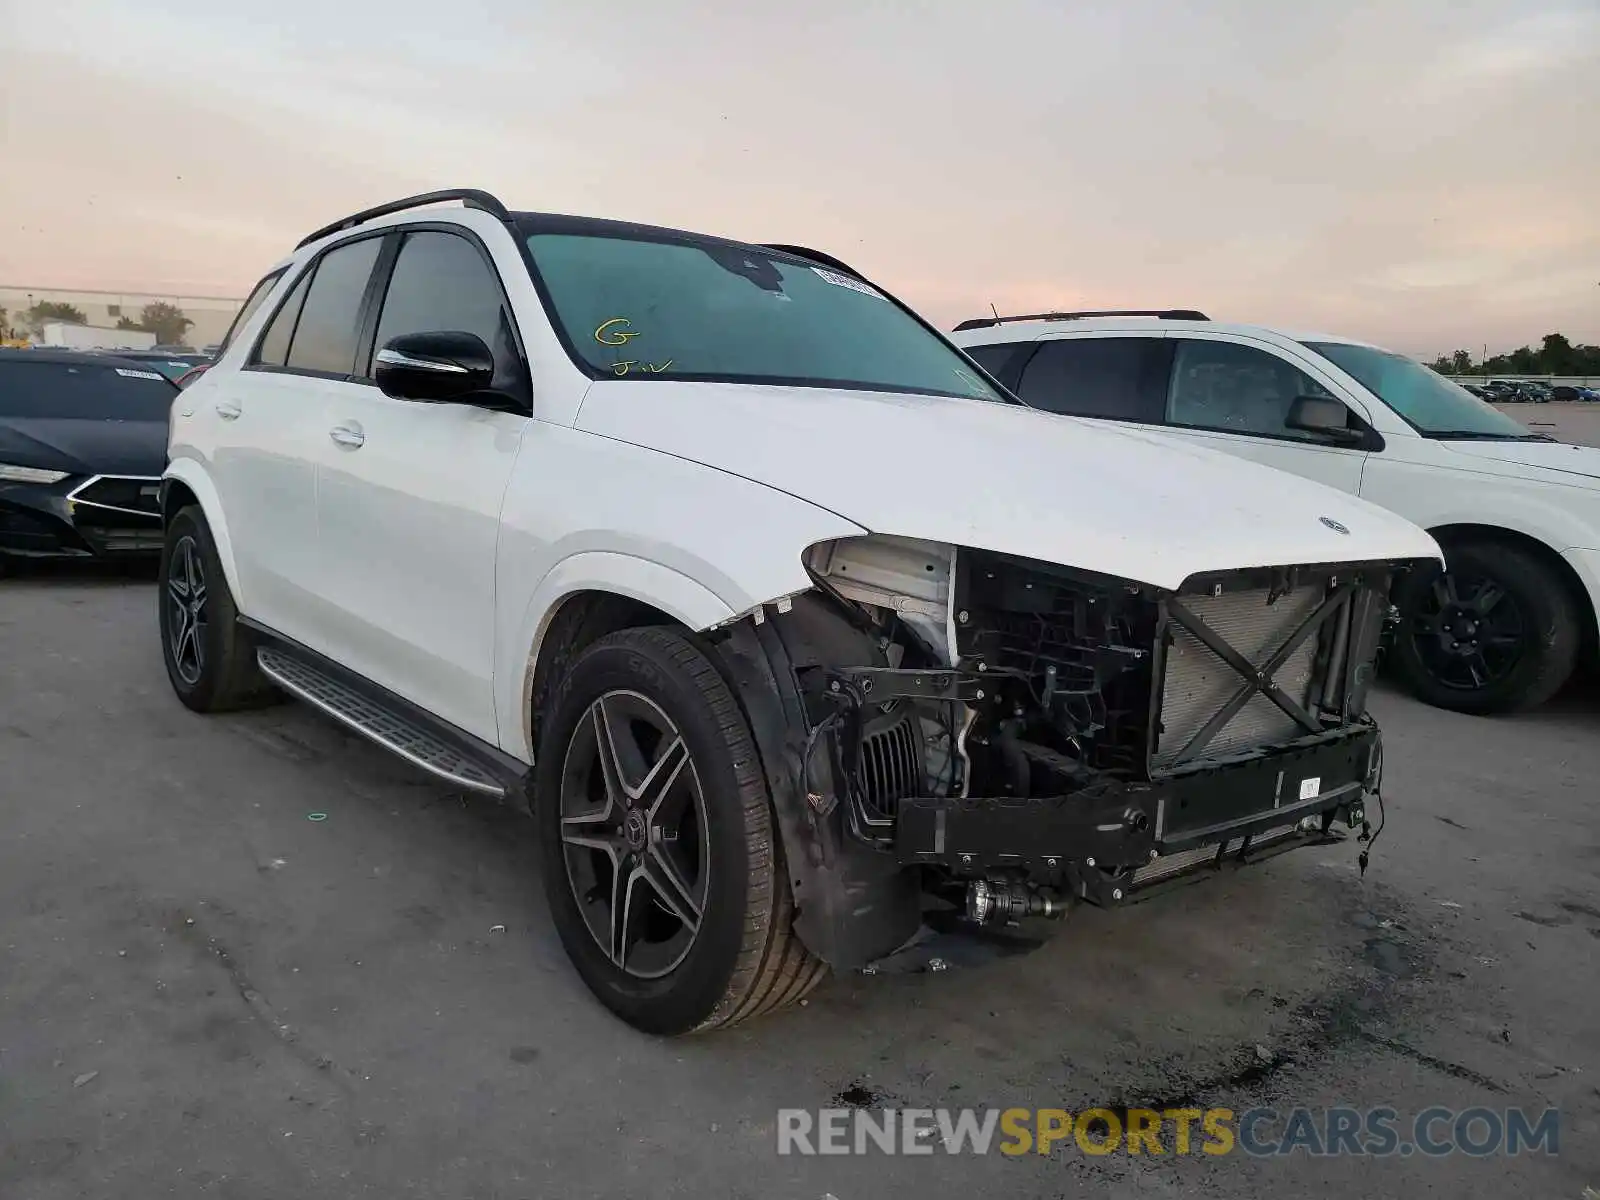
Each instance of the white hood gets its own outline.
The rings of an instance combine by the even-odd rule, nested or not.
[[[1441,440],[1437,443],[1458,454],[1473,459],[1475,469],[1480,464],[1494,464],[1505,468],[1499,473],[1521,478],[1538,478],[1538,471],[1554,471],[1577,477],[1561,481],[1582,486],[1583,480],[1600,481],[1600,449],[1556,442],[1484,440]],[[1535,468],[1534,472],[1522,468]]]
[[[1068,565],[1174,590],[1196,572],[1257,566],[1440,557],[1432,537],[1399,516],[1320,484],[1215,452],[1162,445],[1133,433],[1011,405],[917,395],[688,382],[600,381],[589,389],[576,420],[577,428],[715,467],[807,500],[874,532],[958,544]]]

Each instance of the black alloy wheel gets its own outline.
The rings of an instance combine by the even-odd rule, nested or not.
[[[261,706],[282,698],[258,670],[255,640],[241,622],[211,530],[200,507],[190,505],[173,514],[164,532],[157,613],[165,667],[173,690],[183,704],[197,712],[219,712]]]
[[[560,941],[585,985],[619,1017],[642,1032],[670,1036],[725,1027],[797,1002],[819,984],[828,972],[794,931],[795,907],[767,780],[744,714],[708,648],[678,628],[638,627],[603,635],[574,656],[534,714],[539,738],[533,790],[547,899]]]
[[[711,867],[705,799],[693,761],[681,732],[659,705],[638,691],[612,689],[591,702],[568,747],[560,794],[561,836],[568,879],[591,937],[618,969],[638,979],[656,979],[671,973],[692,951],[706,905]]]
[[[193,687],[200,683],[205,671],[207,636],[209,626],[205,570],[200,549],[194,537],[186,534],[177,539],[172,547],[165,574],[164,604],[172,667],[184,684]]]
[[[1582,637],[1581,615],[1571,588],[1545,556],[1507,539],[1449,543],[1444,547],[1448,569],[1420,570],[1403,579],[1394,597],[1401,618],[1393,648],[1393,662],[1402,679],[1419,698],[1438,707],[1475,714],[1504,713],[1532,708],[1551,698],[1573,673]]]
[[[1528,620],[1514,596],[1487,575],[1446,572],[1436,577],[1410,620],[1410,632],[1418,656],[1441,687],[1464,691],[1480,691],[1502,681],[1512,673],[1526,652],[1529,638]]]

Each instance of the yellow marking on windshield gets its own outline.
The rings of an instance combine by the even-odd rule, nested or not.
[[[629,318],[619,316],[606,320],[594,330],[594,339],[600,344],[610,346],[619,346],[640,335],[638,331],[611,328],[615,326],[626,326],[632,324]]]
[[[662,373],[672,365],[673,359],[660,364],[655,364],[638,360],[624,360],[613,364],[611,369],[616,376],[625,378],[636,366],[643,373]]]

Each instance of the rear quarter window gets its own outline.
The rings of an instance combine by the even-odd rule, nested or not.
[[[0,362],[0,417],[15,419],[42,419],[166,421],[172,401],[179,389],[159,372],[141,364],[30,362],[12,360]]]

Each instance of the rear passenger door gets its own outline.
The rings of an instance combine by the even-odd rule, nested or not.
[[[1068,337],[1038,341],[1030,357],[1007,364],[1011,373],[1020,370],[1015,387],[1019,396],[1032,407],[1066,415],[1153,424],[1161,421],[1170,352],[1166,338],[1140,333],[1126,335],[1098,334],[1093,337]]]
[[[503,287],[487,251],[472,234],[456,227],[411,227],[391,236],[373,293],[354,384],[344,385],[329,405],[320,435],[319,518],[330,619],[340,662],[416,705],[488,742],[499,740],[493,698],[496,556],[502,503],[527,420],[528,369]],[[373,352],[398,335],[449,331],[475,333],[495,353],[495,395],[520,399],[520,404],[431,403],[386,397],[371,380]]]
[[[326,654],[336,652],[329,621],[328,576],[317,528],[316,470],[338,398],[359,386],[351,382],[363,307],[383,238],[369,235],[335,245],[310,262],[284,296],[237,372],[215,372],[207,388],[196,392],[196,417],[211,424],[214,467],[238,571],[240,611],[279,632]]]

